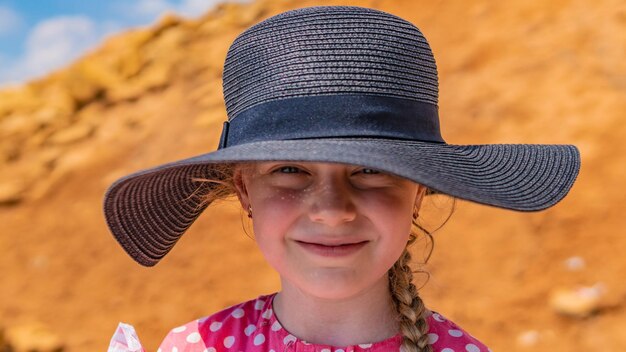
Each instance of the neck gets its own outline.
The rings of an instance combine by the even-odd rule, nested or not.
[[[284,328],[296,337],[309,343],[342,346],[370,343],[381,341],[396,335],[399,331],[399,327],[395,318],[397,314],[394,309],[388,286],[388,279],[386,274],[374,285],[368,289],[346,298],[338,299],[330,299],[317,297],[302,291],[286,280],[282,279],[282,290],[274,297],[273,308],[276,316]]]

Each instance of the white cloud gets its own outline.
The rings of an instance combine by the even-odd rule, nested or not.
[[[105,36],[123,29],[119,18],[114,21],[96,21],[88,16],[78,15],[76,16],[62,16],[54,17],[41,21],[32,28],[25,42],[24,52],[15,59],[1,58],[0,73],[0,87],[12,84],[18,84],[46,74],[56,69],[63,67],[100,43]],[[173,12],[186,17],[198,17],[220,2],[247,2],[251,0],[138,0],[125,3],[119,10],[121,15],[143,19],[147,22],[153,22],[166,12]],[[0,6],[0,36],[19,27],[22,21],[18,14],[6,7]]]
[[[189,17],[197,17],[202,15],[217,4],[223,2],[227,2],[220,0],[183,0],[179,6],[176,12],[184,16]]]
[[[183,0],[178,2],[165,0],[138,0],[124,6],[125,13],[130,15],[152,21],[158,18],[167,12],[173,12],[186,17],[199,17],[218,4],[224,2],[250,2],[250,0]]]
[[[110,22],[100,24],[85,16],[59,16],[42,21],[35,25],[28,35],[25,44],[24,53],[14,61],[6,63],[0,67],[0,84],[21,82],[42,75],[59,68],[71,62],[101,42],[104,37],[120,27]]]
[[[32,60],[29,64],[34,67],[39,66],[53,66],[67,61],[67,59],[75,56],[86,49],[93,44],[97,36],[96,24],[90,18],[83,16],[68,16],[66,17],[58,17],[41,22],[35,26],[27,38],[26,45],[27,59]]]
[[[5,6],[0,6],[0,36],[4,35],[9,34],[15,31],[21,26],[22,20],[19,14],[10,8]]]
[[[124,6],[126,10],[130,10],[130,14],[135,16],[147,18],[151,19],[155,18],[159,16],[163,13],[167,11],[171,11],[176,7],[166,0],[139,0],[137,1],[131,2],[128,6]]]

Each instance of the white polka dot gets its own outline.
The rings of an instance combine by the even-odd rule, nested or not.
[[[434,344],[435,342],[439,340],[439,336],[435,333],[429,333],[428,336],[428,341],[430,344]]]
[[[281,324],[277,321],[276,321],[272,324],[271,329],[273,331],[277,331],[281,329],[282,328]]]
[[[283,339],[284,344],[286,345],[290,343],[291,342],[295,342],[297,340],[296,337],[290,334]]]
[[[336,352],[346,352],[342,349],[338,349],[336,350],[334,351]]]
[[[186,341],[189,343],[196,343],[200,341],[201,337],[199,333],[197,332],[193,332],[186,337]]]
[[[256,326],[251,324],[252,325],[248,325],[244,330],[244,332],[246,336],[250,336],[256,329]]]
[[[272,315],[272,310],[271,308],[262,313],[262,317],[266,319],[270,319]]]
[[[240,318],[244,316],[244,310],[240,308],[236,308],[231,314],[232,316],[236,318]]]
[[[437,313],[433,313],[432,316],[435,320],[441,322],[445,322],[445,318],[439,314]]]
[[[185,331],[187,327],[185,326],[179,326],[181,327],[177,327],[172,330],[172,332],[177,333],[179,333]]]
[[[257,300],[255,303],[255,310],[261,310],[263,307],[265,303],[265,301],[261,300]]]
[[[257,346],[258,346],[264,343],[265,341],[265,337],[262,333],[257,335],[256,335],[253,341],[254,345]]]
[[[455,352],[453,349],[449,348],[445,348],[440,351],[442,352]]]
[[[362,348],[369,348],[373,345],[371,344],[359,344],[359,347]]]
[[[217,351],[214,347],[210,347],[206,349],[205,348],[204,352],[217,352]]]
[[[235,337],[233,336],[229,336],[225,338],[223,342],[224,346],[228,348],[232,347],[235,341]]]
[[[212,322],[209,328],[212,332],[216,332],[217,331],[222,327],[222,323],[220,322]]]
[[[461,330],[455,329],[451,329],[447,331],[450,336],[456,337],[460,337],[463,336],[463,332]]]
[[[467,344],[465,347],[466,351],[471,352],[480,352],[480,350],[476,345],[472,344]]]
[[[162,349],[160,348],[158,348],[157,352],[162,352]]]
[[[177,347],[173,347],[171,352],[178,352],[178,348]]]
[[[321,352],[331,352],[331,350],[329,349],[325,349],[327,348],[323,349],[322,348]]]

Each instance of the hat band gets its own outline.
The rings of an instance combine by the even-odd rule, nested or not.
[[[445,143],[440,133],[437,105],[406,99],[385,96],[367,95],[319,95],[313,96],[287,98],[254,105],[224,123],[220,143],[218,149],[257,141],[302,139],[313,138],[352,137],[383,138],[424,141],[438,143]]]

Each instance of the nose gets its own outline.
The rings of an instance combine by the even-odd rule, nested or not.
[[[314,190],[311,193],[312,200],[309,213],[309,217],[311,221],[324,224],[333,227],[352,221],[356,218],[356,208],[354,202],[350,184],[345,180],[338,177],[325,179],[317,183]]]

